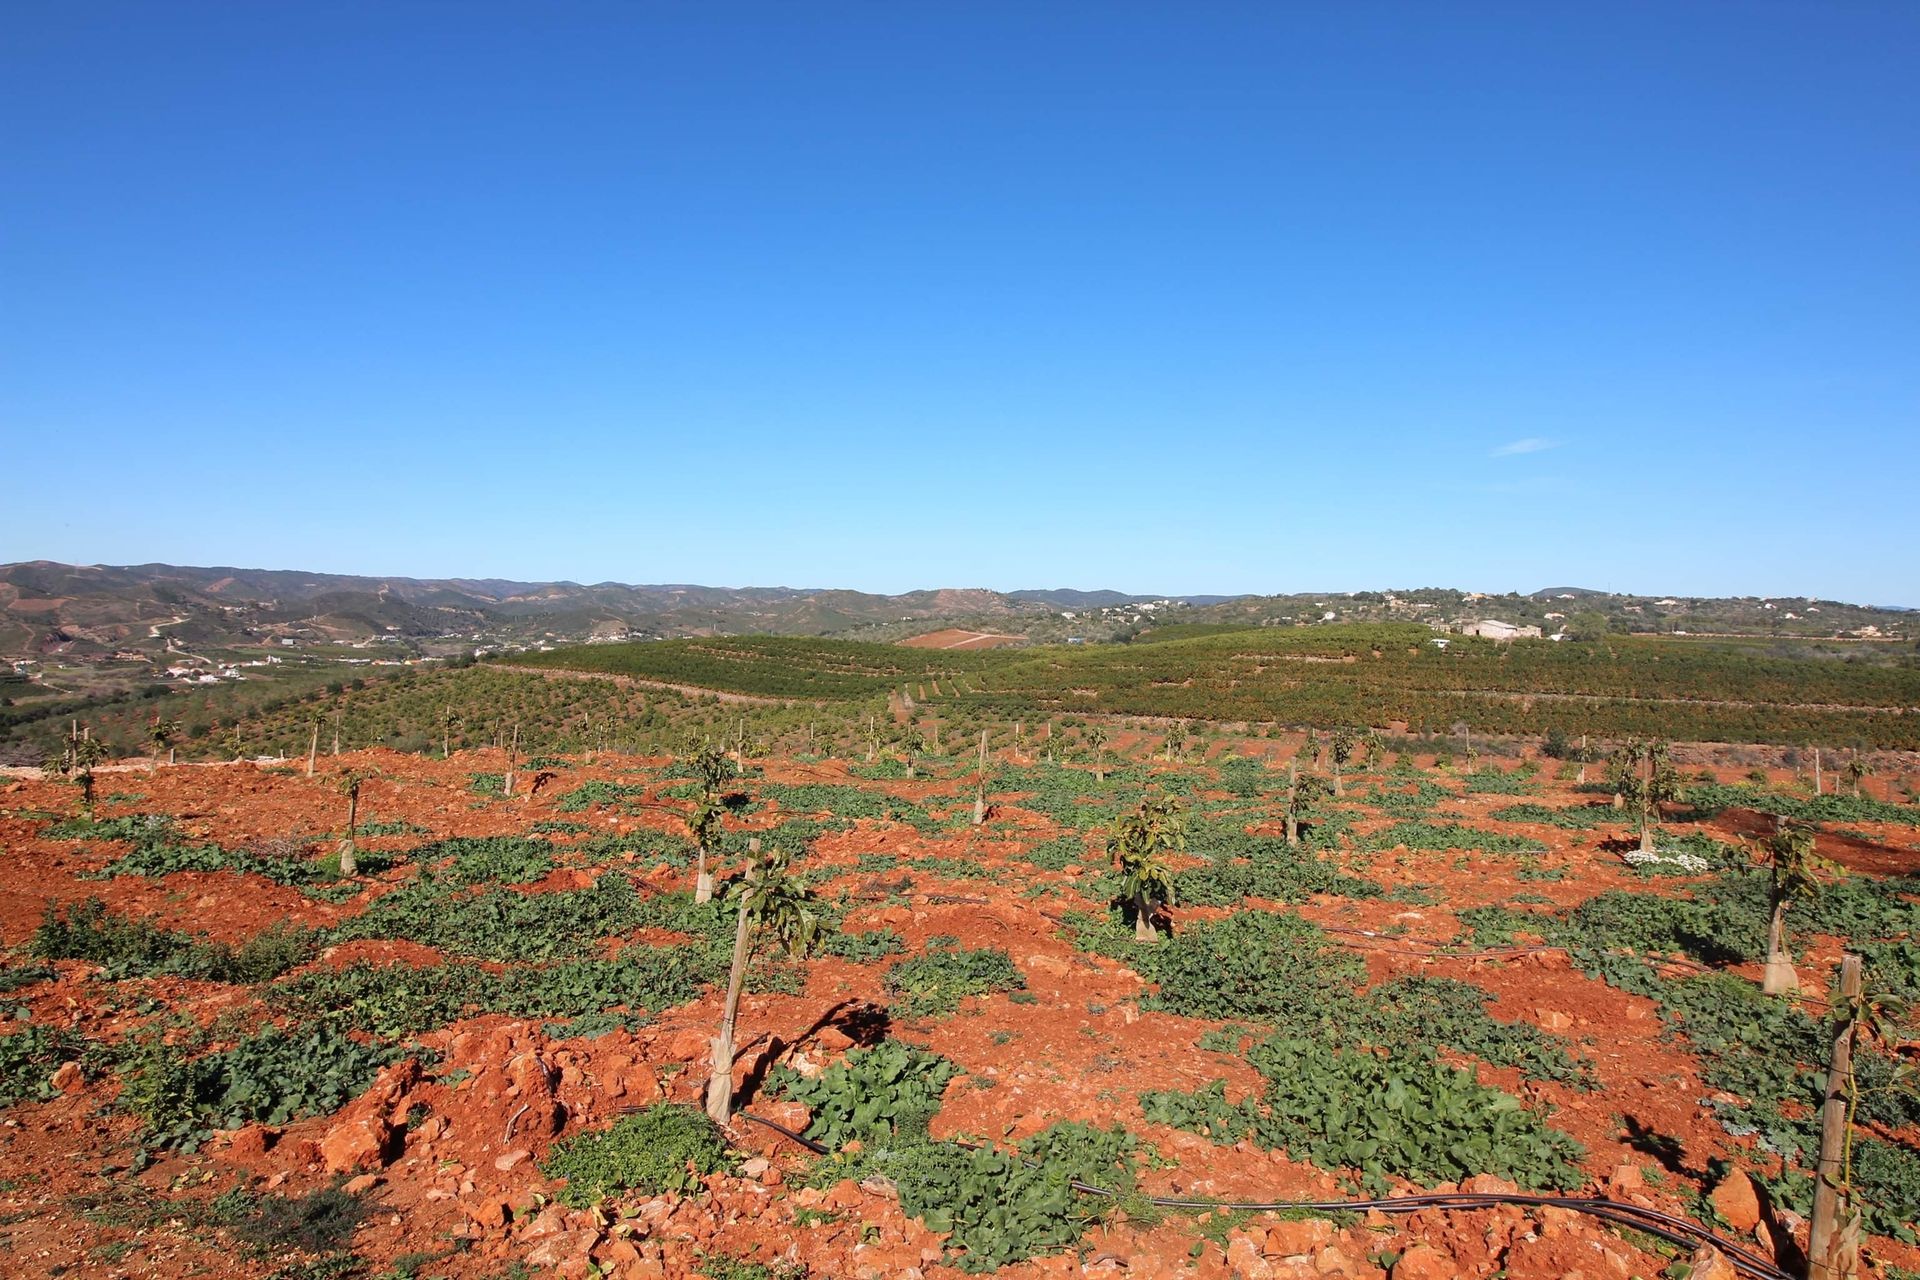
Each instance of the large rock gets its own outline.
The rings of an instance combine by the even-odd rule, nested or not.
[[[337,1125],[320,1141],[320,1156],[328,1173],[356,1173],[380,1169],[391,1159],[397,1146],[397,1133],[383,1115],[353,1117]]]
[[[1331,1240],[1333,1233],[1331,1225],[1323,1219],[1280,1220],[1267,1229],[1263,1252],[1272,1257],[1295,1258],[1309,1255]]]
[[[1711,1193],[1710,1200],[1724,1219],[1737,1231],[1748,1232],[1760,1221],[1760,1206],[1757,1192],[1751,1181],[1744,1172],[1735,1169]]]
[[[1392,1267],[1391,1274],[1393,1280],[1457,1280],[1463,1271],[1452,1257],[1425,1243],[1418,1243],[1406,1250]]]

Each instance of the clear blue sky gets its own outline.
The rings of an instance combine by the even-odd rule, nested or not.
[[[1222,592],[1436,585],[1818,595],[1920,606],[1920,5],[1910,3],[1112,4],[142,4],[12,5],[0,62],[0,559],[212,563],[378,573],[902,588],[1059,586]]]

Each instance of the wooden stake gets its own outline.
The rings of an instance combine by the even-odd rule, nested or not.
[[[518,727],[517,722],[513,725],[511,744],[503,784],[503,796],[510,798],[513,794],[515,778],[515,767],[517,760]]]
[[[1857,1233],[1848,1229],[1847,1219],[1853,1217],[1846,1188],[1842,1188],[1849,1123],[1849,1084],[1854,1025],[1850,1017],[1836,1030],[1822,1111],[1818,1162],[1816,1171],[1809,1246],[1809,1280],[1846,1280],[1858,1274]],[[1862,963],[1859,955],[1843,956],[1838,995],[1842,1008],[1859,995],[1862,989]]]
[[[976,796],[973,812],[972,825],[977,826],[983,825],[986,812],[985,792],[988,757],[988,731],[983,728],[980,733],[979,752],[979,769]]]

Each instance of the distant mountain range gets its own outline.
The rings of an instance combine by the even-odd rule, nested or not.
[[[1339,620],[1440,619],[1481,615],[1519,622],[1552,622],[1555,602],[1604,611],[1623,630],[1769,631],[1808,635],[1907,625],[1910,613],[1824,601],[1684,600],[1616,595],[1582,588],[1551,588],[1527,595],[1486,596],[1445,589],[1262,596],[1150,595],[1066,588],[998,592],[982,589],[933,589],[890,595],[836,589],[520,581],[488,578],[428,579],[174,565],[82,566],[36,561],[0,565],[0,655],[89,659],[264,645],[404,641],[416,648],[451,651],[477,641],[496,644],[560,643],[590,639],[756,633],[902,638],[923,624],[957,624],[1022,632],[1037,639],[1114,638],[1165,621],[1263,624]]]
[[[633,633],[662,636],[754,632],[816,636],[921,619],[1018,617],[1161,600],[1111,591],[1038,590],[1002,593],[978,589],[936,589],[889,595],[835,589],[719,588],[690,584],[531,582],[486,578],[426,579],[175,565],[82,566],[38,561],[0,565],[0,654],[64,653],[81,656],[123,649],[260,644],[280,637],[351,643],[388,635],[412,639],[481,634],[500,639],[572,639]]]

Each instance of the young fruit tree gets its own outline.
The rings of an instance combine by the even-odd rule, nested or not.
[[[1106,774],[1104,762],[1104,748],[1108,740],[1108,734],[1101,725],[1095,724],[1087,727],[1083,733],[1083,739],[1092,750],[1094,757],[1094,772],[1097,781],[1104,781]]]
[[[80,789],[82,814],[89,822],[94,819],[95,786],[94,769],[106,759],[106,752],[99,740],[92,738],[90,734],[83,736],[76,734],[66,740],[61,750],[48,756],[42,765],[45,773],[71,779]]]
[[[1385,770],[1387,750],[1385,740],[1378,730],[1368,730],[1363,739],[1363,744],[1367,753],[1367,767],[1376,773]]]
[[[701,784],[703,799],[709,804],[719,804],[723,786],[740,776],[739,764],[724,750],[708,741],[692,754],[688,762],[690,768]]]
[[[724,1124],[730,1119],[732,1102],[732,1069],[738,1008],[750,956],[757,945],[768,940],[789,956],[804,956],[819,931],[819,919],[812,909],[814,895],[790,875],[787,854],[776,850],[749,862],[743,879],[735,884],[728,898],[738,911],[735,941],[720,1026],[712,1042],[711,1071],[705,1109],[715,1123]]]
[[[1155,942],[1159,937],[1154,918],[1174,903],[1174,879],[1165,855],[1186,848],[1185,828],[1178,801],[1170,797],[1151,796],[1144,800],[1136,811],[1118,818],[1107,846],[1122,879],[1120,897],[1134,915],[1136,941]]]
[[[1814,830],[1801,825],[1783,823],[1761,849],[1770,875],[1769,890],[1770,910],[1763,992],[1778,996],[1798,990],[1797,975],[1786,945],[1785,928],[1786,913],[1793,904],[1812,900],[1822,887],[1819,876],[1825,865],[1815,852]]]
[[[1332,767],[1333,779],[1332,790],[1336,797],[1343,796],[1343,785],[1342,772],[1347,763],[1351,760],[1359,740],[1359,732],[1350,726],[1339,726],[1332,731],[1329,742],[1329,756]]]
[[[374,776],[371,771],[354,769],[343,772],[336,778],[336,788],[348,799],[348,812],[345,836],[338,845],[340,873],[347,878],[357,875],[357,821],[360,796],[363,784]]]
[[[170,750],[173,739],[180,733],[180,725],[178,721],[170,720],[156,714],[150,722],[147,731],[147,738],[149,749],[149,773],[156,772],[161,754]]]
[[[708,864],[709,850],[720,834],[722,807],[710,799],[702,799],[696,805],[688,820],[689,831],[696,847],[696,869],[695,902],[704,904],[712,900],[714,887],[712,873]]]
[[[1286,843],[1290,846],[1298,846],[1300,824],[1318,802],[1328,791],[1326,783],[1316,775],[1299,773],[1296,763],[1290,760],[1283,812]]]
[[[1629,739],[1613,756],[1610,766],[1616,808],[1631,805],[1638,817],[1640,851],[1654,852],[1653,828],[1660,818],[1662,805],[1679,799],[1682,792],[1682,775],[1674,768],[1667,744]]]

